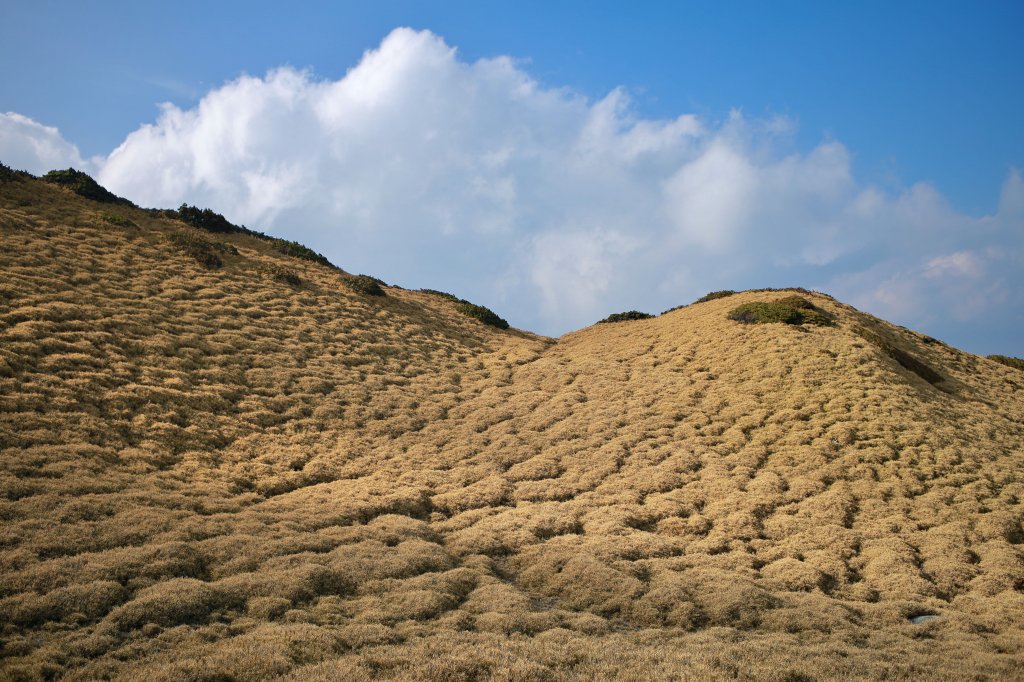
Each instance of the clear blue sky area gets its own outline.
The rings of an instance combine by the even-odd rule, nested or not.
[[[855,151],[858,176],[879,184],[929,180],[962,211],[973,214],[991,211],[1008,168],[1024,164],[1024,2],[780,2],[648,3],[641,6],[596,2],[462,2],[298,3],[292,9],[279,2],[8,2],[0,26],[0,110],[15,111],[58,128],[87,155],[109,152],[130,131],[155,118],[155,104],[166,100],[187,108],[209,89],[243,73],[261,75],[268,69],[288,64],[336,79],[397,25],[431,30],[459,49],[464,60],[505,54],[528,61],[528,71],[547,85],[569,87],[595,99],[620,85],[631,91],[643,115],[671,117],[688,112],[720,117],[735,107],[752,116],[784,114],[799,122],[800,139],[809,145],[833,136]]]

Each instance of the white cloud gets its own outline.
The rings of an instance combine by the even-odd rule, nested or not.
[[[406,286],[448,289],[494,308],[520,327],[558,334],[620,309],[644,308],[654,312],[688,301],[710,289],[793,284],[821,288],[905,324],[942,324],[943,314],[956,300],[959,318],[979,317],[990,299],[1020,306],[1023,285],[1016,269],[1024,253],[1024,182],[1016,171],[1009,174],[997,213],[979,219],[958,213],[926,182],[891,192],[856,181],[849,149],[834,139],[803,151],[794,148],[795,123],[788,119],[750,120],[736,110],[720,122],[687,114],[665,120],[639,117],[624,89],[593,102],[572,91],[541,86],[516,61],[503,57],[464,63],[453,48],[431,32],[397,29],[339,80],[320,80],[310,73],[282,67],[262,77],[244,76],[209,92],[190,110],[165,105],[156,122],[136,130],[97,167],[101,184],[146,206],[175,206],[183,201],[214,208],[233,220],[307,243],[347,269],[372,273]],[[47,139],[55,149],[74,150],[54,131],[19,116],[31,140]]]
[[[961,251],[931,259],[926,264],[922,273],[925,278],[932,279],[947,280],[951,278],[978,278],[984,274],[984,266],[982,260],[974,253],[967,251]]]
[[[74,166],[79,169],[90,170],[90,166],[81,157],[77,148],[62,137],[57,128],[42,125],[27,117],[13,112],[0,113],[0,161],[14,169],[25,170],[38,175],[54,169],[61,169]]]

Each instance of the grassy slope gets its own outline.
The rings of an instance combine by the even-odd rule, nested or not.
[[[883,323],[819,295],[809,298],[838,317],[837,327],[745,326],[725,318],[740,302],[773,300],[781,294],[749,293],[687,307],[652,320],[599,325],[553,340],[481,326],[440,296],[388,288],[386,297],[364,297],[342,285],[339,272],[277,254],[249,236],[202,235],[238,248],[208,270],[163,236],[186,228],[135,209],[96,204],[34,181],[0,184],[0,632],[0,677],[20,678],[261,679],[290,674],[296,679],[622,679],[740,677],[760,679],[1012,677],[1021,664],[1024,639],[1024,374]],[[930,366],[946,380],[933,386],[895,361],[892,347]],[[297,288],[273,278],[275,264],[301,276]],[[129,217],[136,226],[110,225],[103,212]],[[928,612],[941,618],[914,626],[906,618]]]

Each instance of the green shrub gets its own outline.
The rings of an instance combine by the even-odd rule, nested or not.
[[[612,314],[597,323],[610,323],[635,320],[640,320],[653,318],[654,316],[650,314],[633,310],[630,311]]]
[[[223,266],[223,261],[219,254],[228,254],[237,255],[237,249],[229,245],[208,241],[197,235],[185,232],[178,232],[167,235],[167,240],[179,247],[185,253],[193,258],[207,269],[213,269]]]
[[[753,302],[740,305],[729,312],[728,318],[743,323],[751,324],[772,323],[782,323],[794,325],[811,324],[811,325],[828,326],[834,324],[834,316],[819,308],[803,297],[793,295],[770,302]]]
[[[440,297],[458,304],[456,310],[461,313],[478,320],[485,324],[501,329],[509,329],[509,323],[491,310],[483,306],[477,305],[446,292],[432,289],[419,289],[420,292],[431,294]]]
[[[224,216],[209,209],[203,209],[183,203],[176,211],[167,211],[166,214],[194,227],[216,233],[232,233],[244,231],[243,229],[229,222]]]
[[[1009,367],[1024,371],[1024,359],[1009,356],[997,355],[989,355],[987,358],[993,360]]]
[[[694,301],[694,304],[706,302],[731,296],[738,292],[731,290],[720,290],[710,292]]]
[[[64,170],[52,170],[40,178],[46,182],[64,187],[85,198],[99,202],[127,205],[134,205],[128,200],[117,196],[105,189],[86,173],[70,168]]]
[[[366,275],[361,274],[354,276],[345,276],[344,283],[352,290],[358,293],[370,296],[385,296],[385,292],[380,286],[385,284],[382,280]]]
[[[273,248],[280,253],[296,258],[309,261],[314,262],[334,268],[335,267],[326,257],[299,243],[292,241],[272,237],[268,238],[271,243]]]
[[[224,216],[210,209],[203,209],[183,203],[177,210],[155,210],[156,215],[181,221],[193,227],[215,233],[228,234],[238,233],[245,234],[270,243],[273,250],[288,256],[321,264],[334,269],[339,269],[321,254],[297,242],[270,236],[262,232],[248,228],[243,225],[236,225],[227,220]]]
[[[454,295],[443,291],[428,289],[419,289],[420,292],[426,293],[438,296],[457,303],[469,303],[469,302]]]
[[[457,306],[457,310],[463,314],[478,320],[487,325],[495,327],[499,329],[509,329],[509,323],[488,308],[467,302],[462,302]]]
[[[100,215],[101,219],[111,224],[123,227],[136,227],[136,223],[125,217],[119,215],[106,213]]]

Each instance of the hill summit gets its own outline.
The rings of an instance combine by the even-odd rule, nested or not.
[[[804,290],[719,292],[656,317],[631,312],[553,340],[504,326],[494,313],[442,292],[406,290],[342,271],[306,248],[245,229],[205,229],[196,221],[224,226],[198,209],[157,211],[80,196],[71,185],[5,171],[0,177],[0,672],[3,679],[294,680],[1011,679],[1024,667],[1024,372],[864,314],[825,295]]]

